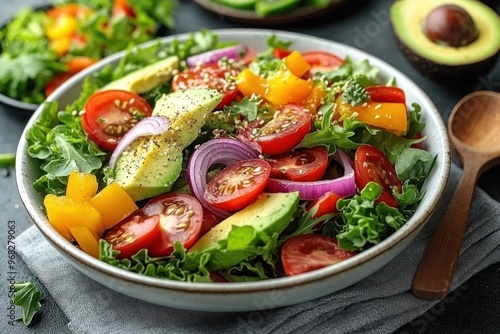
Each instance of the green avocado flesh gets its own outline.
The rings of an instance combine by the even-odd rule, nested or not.
[[[215,90],[203,88],[192,88],[165,95],[158,100],[153,111],[153,116],[166,116],[170,122],[170,129],[162,134],[138,138],[122,153],[117,162],[115,170],[115,179],[135,201],[152,197],[169,191],[173,184],[179,176],[182,168],[183,150],[196,139],[203,125],[208,114],[215,108],[222,98],[221,94]]]
[[[259,245],[260,238],[257,234],[263,232],[270,237],[275,233],[281,233],[289,224],[297,207],[299,199],[298,191],[289,193],[264,193],[260,195],[256,201],[244,209],[235,213],[214,227],[202,237],[191,247],[187,253],[190,263],[185,264],[188,267],[196,267],[198,258],[203,254],[209,253],[211,255],[206,267],[210,270],[218,270],[231,268],[255,254],[255,250]],[[229,242],[228,239],[235,226],[242,228],[248,227],[248,231],[245,231],[245,237],[238,238],[237,242]]]
[[[451,66],[472,64],[487,60],[498,54],[500,47],[500,19],[497,13],[486,5],[479,1],[472,0],[396,0],[390,8],[390,15],[395,34],[402,45],[417,55],[434,63]],[[466,46],[454,47],[435,43],[428,39],[423,28],[426,17],[433,9],[442,5],[456,5],[467,11],[475,23],[479,31],[479,35],[477,39]]]
[[[140,94],[147,92],[156,87],[170,80],[173,76],[174,70],[178,68],[179,60],[176,56],[172,56],[135,71],[121,78],[111,82],[100,90],[125,90]]]

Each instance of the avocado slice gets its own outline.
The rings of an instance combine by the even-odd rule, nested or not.
[[[299,192],[291,192],[289,193],[264,193],[259,196],[257,200],[247,207],[242,210],[235,213],[218,224],[203,236],[188,250],[185,265],[186,269],[192,270],[198,265],[200,257],[204,254],[210,254],[210,258],[206,265],[208,270],[212,271],[217,270],[228,269],[253,256],[259,244],[259,238],[258,233],[263,232],[271,237],[274,233],[281,233],[289,224],[297,207],[299,199]],[[238,242],[228,242],[228,238],[234,226],[242,228],[249,228],[245,233],[245,237],[238,238]]]
[[[157,101],[152,114],[156,116],[160,115],[169,118],[171,128],[162,134],[138,138],[126,149],[118,159],[115,169],[115,179],[135,201],[152,197],[169,191],[181,172],[183,157],[183,150],[196,139],[208,115],[222,99],[222,95],[216,90],[205,88],[191,88],[164,95]]]
[[[497,61],[500,48],[500,18],[494,10],[480,1],[470,0],[395,0],[390,9],[390,18],[394,33],[403,53],[413,67],[428,78],[443,82],[460,82],[474,78],[491,70]],[[457,6],[469,14],[478,33],[467,45],[453,46],[440,42],[435,42],[430,39],[426,30],[426,20],[429,14],[439,7],[449,5]]]
[[[175,56],[171,56],[132,72],[122,78],[112,81],[100,89],[103,90],[125,90],[139,94],[143,94],[164,83],[171,79],[173,76],[174,70],[178,68],[179,64],[179,59]]]

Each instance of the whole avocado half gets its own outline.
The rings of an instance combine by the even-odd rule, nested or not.
[[[413,67],[428,78],[441,82],[450,83],[461,83],[469,81],[491,70],[498,59],[500,47],[500,17],[492,8],[480,1],[474,0],[395,0],[390,7],[390,18],[394,34],[404,55]],[[454,5],[462,8],[471,16],[478,30],[478,37],[468,45],[455,47],[431,41],[426,35],[424,28],[425,19],[430,12],[441,5]]]

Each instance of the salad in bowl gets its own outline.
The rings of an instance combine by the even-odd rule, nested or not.
[[[206,293],[239,302],[249,295],[267,293],[271,289],[290,289],[297,284],[312,284],[286,302],[293,303],[338,290],[375,271],[406,247],[428,218],[446,184],[449,165],[449,148],[441,118],[427,97],[403,75],[377,59],[358,51],[320,38],[311,43],[304,35],[262,30],[232,32],[207,30],[154,42],[121,53],[94,66],[62,86],[39,109],[26,128],[19,150],[26,177],[18,178],[21,196],[36,224],[75,266],[100,282],[109,282],[107,274],[143,288],[125,293],[149,301],[182,308],[211,309],[211,301],[199,303],[196,298]],[[154,290],[183,295],[183,301],[169,302],[156,296]],[[248,300],[235,309],[252,309]],[[235,310],[231,302],[221,309]],[[330,281],[328,288],[317,288]]]

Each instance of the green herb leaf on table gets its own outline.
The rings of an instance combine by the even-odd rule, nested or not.
[[[16,157],[15,153],[0,153],[0,167],[14,168],[15,166],[15,161]]]
[[[41,306],[42,294],[35,285],[31,282],[17,282],[14,284],[15,290],[15,294],[14,299],[15,305],[20,306],[23,310],[22,317],[17,320],[22,320],[25,325],[29,326],[31,323],[35,314],[40,310]]]

